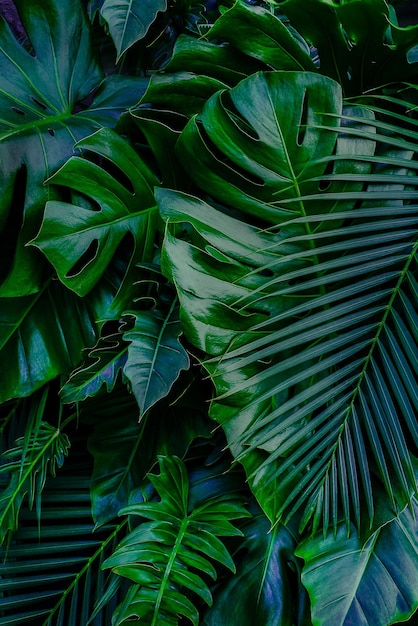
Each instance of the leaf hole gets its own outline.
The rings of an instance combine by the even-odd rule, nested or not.
[[[202,139],[215,159],[230,169],[232,173],[255,185],[262,187],[264,186],[264,180],[245,168],[235,161],[226,156],[224,152],[220,149],[219,149],[206,132],[202,124],[199,124],[199,129]],[[235,184],[242,184],[242,181],[239,181]]]
[[[44,111],[47,109],[47,106],[43,103],[34,97],[32,96],[30,96],[30,98],[34,104],[35,104],[41,109]]]
[[[270,269],[269,268],[265,268],[261,270],[260,269],[259,274],[264,277],[271,278],[274,276],[274,272]]]
[[[48,128],[48,133],[53,137],[55,137],[55,132],[52,128]]]
[[[90,244],[87,249],[80,258],[69,271],[65,275],[66,278],[70,278],[76,276],[82,272],[85,267],[95,259],[99,247],[99,243],[97,239],[94,239]]]
[[[130,193],[134,196],[135,190],[133,184],[128,176],[124,173],[122,169],[116,165],[116,164],[106,157],[87,150],[82,154],[89,160],[97,164],[105,171],[109,174],[118,182]]]
[[[12,108],[11,106],[12,111],[18,114],[19,115],[24,116],[26,115],[24,111],[22,109],[13,106]]]
[[[229,92],[224,92],[221,97],[222,104],[225,109],[228,113],[231,119],[234,123],[239,129],[239,130],[253,139],[259,141],[260,139],[259,135],[253,127],[248,121],[244,119],[242,115],[237,109],[231,97]]]
[[[299,126],[297,139],[297,143],[300,147],[302,145],[306,134],[307,121],[308,117],[308,94],[306,90],[303,97],[301,115]]]

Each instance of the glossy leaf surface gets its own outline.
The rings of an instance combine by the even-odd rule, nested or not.
[[[16,397],[28,396],[48,381],[65,372],[71,371],[80,361],[82,349],[95,342],[95,333],[94,322],[86,302],[81,301],[73,294],[65,290],[61,285],[54,283],[47,283],[39,293],[21,298],[0,298],[0,359],[8,367],[3,369],[0,384],[0,401]]]
[[[16,5],[29,41],[27,50],[15,39],[4,19],[0,19],[0,158],[1,162],[0,175],[1,200],[0,205],[0,234],[2,245],[1,296],[29,295],[40,288],[42,266],[39,255],[25,245],[36,233],[40,223],[45,201],[52,195],[50,189],[43,186],[45,179],[56,171],[72,153],[74,143],[102,126],[114,126],[121,113],[138,101],[144,90],[144,81],[128,77],[114,76],[104,77],[90,44],[90,28],[79,1],[53,0],[26,2],[17,0]],[[82,103],[88,96],[93,96],[88,107]]]
[[[232,626],[252,626],[257,623],[266,626],[310,626],[310,608],[306,592],[300,582],[301,563],[294,555],[297,538],[287,527],[278,526],[272,531],[267,519],[259,513],[243,527],[244,537],[234,558],[237,565],[237,573],[217,588],[212,607],[207,610],[202,621],[204,626],[216,626],[222,622]]]
[[[329,626],[345,626],[349,624],[355,624],[359,626],[385,626],[406,620],[418,608],[418,595],[416,583],[418,576],[418,550],[417,502],[413,500],[412,506],[377,530],[364,546],[354,530],[348,538],[344,528],[339,529],[336,537],[316,538],[306,541],[299,547],[297,552],[305,561],[302,575],[302,579],[310,594],[312,605],[312,617],[314,625]]]

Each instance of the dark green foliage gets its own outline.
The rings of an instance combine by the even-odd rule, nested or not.
[[[418,25],[398,26],[398,3],[381,0],[230,0],[201,3],[197,0],[123,1],[15,0],[16,8],[0,17],[0,544],[0,626],[114,626],[127,624],[217,626],[384,626],[413,619],[417,606],[417,376]]]

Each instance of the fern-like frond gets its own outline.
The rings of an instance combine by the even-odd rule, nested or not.
[[[185,464],[177,457],[167,457],[159,456],[161,474],[148,476],[161,499],[157,502],[150,501],[131,505],[122,509],[121,514],[135,515],[148,520],[141,523],[122,541],[112,556],[104,563],[104,567],[111,567],[114,573],[134,581],[130,593],[116,611],[113,622],[115,626],[127,623],[131,617],[153,626],[174,625],[178,623],[181,615],[197,626],[199,622],[197,599],[211,605],[212,599],[207,579],[216,579],[217,573],[213,563],[220,564],[234,571],[235,567],[231,557],[220,537],[234,536],[243,534],[228,521],[248,516],[240,501],[239,496],[230,494],[213,496],[189,508],[189,481]]]
[[[67,435],[58,428],[45,421],[44,417],[49,388],[46,387],[26,402],[22,409],[23,415],[27,420],[23,426],[24,430],[23,434],[16,439],[14,447],[5,450],[1,456],[0,476],[4,477],[4,488],[0,495],[0,546],[8,534],[16,530],[18,526],[19,511],[27,494],[30,508],[36,504],[38,519],[40,518],[40,499],[48,473],[55,477],[57,468],[61,467],[68,452],[70,445]],[[14,419],[18,420],[19,416],[15,414]]]

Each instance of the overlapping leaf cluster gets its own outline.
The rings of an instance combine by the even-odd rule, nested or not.
[[[1,573],[0,623],[81,626],[130,623],[289,626],[362,624],[384,626],[408,619],[417,608],[418,530],[416,519],[418,433],[416,380],[417,284],[418,26],[399,26],[395,7],[383,0],[316,0],[198,2],[194,0],[147,2],[16,0],[12,17],[0,20],[0,260],[1,450],[0,538],[6,543]]]

